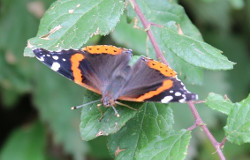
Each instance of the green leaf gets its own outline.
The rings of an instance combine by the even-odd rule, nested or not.
[[[232,69],[234,63],[229,61],[226,57],[221,54],[221,51],[204,42],[194,39],[191,37],[184,35],[181,34],[176,31],[173,30],[174,24],[170,24],[170,27],[166,27],[159,29],[159,32],[161,32],[161,39],[166,47],[169,49],[179,57],[185,61],[195,66],[208,69],[215,70],[222,70]]]
[[[208,97],[207,98],[205,103],[211,108],[215,110],[219,111],[227,115],[230,113],[231,109],[233,109],[235,106],[229,99],[225,98],[222,96],[218,94],[213,93],[209,93]]]
[[[228,140],[233,143],[238,144],[249,143],[250,141],[250,93],[247,98],[236,104],[235,106],[230,113],[227,120],[227,124],[224,129],[225,129],[226,135]]]
[[[80,137],[79,130],[80,116],[79,111],[72,111],[69,107],[82,103],[82,92],[83,88],[77,85],[56,73],[38,61],[37,62],[37,66],[33,67],[36,69],[34,73],[36,87],[35,85],[34,90],[34,102],[38,110],[42,120],[46,122],[52,130],[54,137],[55,142],[62,145],[66,153],[71,153],[76,160],[82,160],[84,155],[87,150],[87,144],[82,141]]]
[[[43,127],[40,123],[36,123],[31,126],[26,127],[24,128],[20,128],[14,131],[10,136],[3,147],[3,148],[0,155],[0,159],[3,160],[45,160],[45,148],[46,146],[45,141],[46,143],[45,136],[45,131]]]
[[[181,6],[175,1],[155,0],[156,1],[146,0],[138,0],[136,1],[143,13],[148,21],[159,25],[167,26],[169,22],[175,22],[180,25],[184,34],[198,40],[202,40],[202,36],[198,30],[192,23],[186,14],[182,6]],[[131,7],[131,5],[129,5],[128,11],[128,15],[131,17],[136,17],[136,15],[134,11]],[[151,28],[155,28],[155,26],[151,26]],[[138,22],[140,23],[139,19]],[[140,26],[142,25],[137,25]]]
[[[140,159],[147,149],[152,145],[158,141],[160,145],[160,143],[164,143],[169,145],[169,143],[175,143],[171,141],[166,142],[166,135],[171,135],[174,137],[175,134],[172,127],[174,122],[172,112],[170,108],[165,105],[157,103],[144,103],[143,107],[142,107],[137,115],[127,123],[127,125],[122,128],[119,132],[110,136],[108,140],[108,147],[112,155],[117,159],[121,160],[126,159],[126,160],[135,159]],[[173,154],[181,154],[177,152],[178,148],[175,153],[173,149]],[[162,153],[167,157],[168,152]],[[155,152],[149,152],[153,154],[158,154]],[[183,146],[186,149],[187,144]],[[176,132],[177,136],[179,132]]]
[[[52,50],[56,50],[64,48],[79,48],[88,41],[90,37],[97,34],[104,35],[108,34],[115,26],[119,20],[120,16],[123,12],[124,6],[125,6],[123,1],[111,0],[97,0],[93,1],[85,0],[65,0],[63,1],[57,1],[51,5],[51,6],[47,11],[42,19],[40,24],[39,31],[36,37],[29,40],[28,45],[25,50],[25,56],[33,56],[32,49],[39,47],[48,49]]]
[[[147,145],[140,152],[137,158],[137,159],[144,160],[149,160],[147,159],[156,160],[181,160],[185,158],[187,153],[187,148],[189,144],[191,138],[191,134],[185,130],[180,130],[180,131],[169,133],[165,135],[157,137],[155,141],[153,141]]]
[[[162,25],[166,25],[170,22],[174,21],[183,26],[182,30],[185,34],[190,36],[198,40],[203,40],[199,32],[195,26],[191,22],[188,18],[183,9],[183,8],[174,1],[167,1],[157,0],[158,1],[141,0],[137,1],[137,2],[147,19],[151,22]],[[151,26],[154,36],[166,59],[171,67],[178,72],[181,79],[187,79],[188,82],[194,84],[202,84],[203,78],[203,73],[202,69],[191,64],[185,61],[180,57],[178,56],[168,48],[165,45],[162,41],[159,28],[155,27],[156,26]],[[152,45],[148,39],[147,44],[148,48],[147,49],[147,55],[152,58],[155,58],[155,52]],[[129,16],[136,17],[134,10],[129,6],[128,11]],[[136,26],[142,27],[139,20],[138,19],[139,25]]]
[[[177,55],[167,48],[165,48],[163,42],[161,41],[160,34],[156,29],[153,29],[153,32],[155,37],[158,42],[158,44],[162,49],[163,47],[162,52],[172,69],[173,68],[176,72],[177,70],[178,75],[182,80],[185,79],[190,83],[193,84],[197,84],[201,85],[203,81],[203,71],[202,69],[191,64],[185,61],[180,57],[177,56]],[[155,52],[151,43],[148,40],[149,51],[150,57],[155,57]]]
[[[148,21],[161,25],[162,27],[151,26],[155,33],[159,33],[161,38],[157,39],[158,44],[159,43],[163,42],[163,45],[160,45],[162,51],[171,50],[173,53],[186,62],[198,67],[215,70],[228,69],[232,69],[234,63],[230,62],[225,56],[221,55],[221,51],[203,42],[199,32],[198,31],[188,18],[181,6],[177,5],[175,1],[166,1],[158,0],[159,1],[142,0],[138,1],[138,3]]]
[[[110,106],[108,109],[103,107],[100,107],[103,113],[103,118],[100,122],[99,120],[101,117],[101,111],[97,109],[99,108],[97,106],[98,102],[96,102],[83,108],[81,114],[81,120],[80,129],[82,137],[82,139],[87,141],[95,138],[101,136],[107,136],[110,134],[115,133],[120,130],[121,127],[124,126],[127,121],[133,117],[136,113],[137,112],[133,110],[119,105],[116,108],[118,112],[120,115],[120,117],[116,117],[114,113],[114,111]],[[100,96],[90,91],[86,91],[84,94],[84,103],[90,102],[101,98]],[[128,105],[136,109],[141,104],[139,103],[131,103]]]

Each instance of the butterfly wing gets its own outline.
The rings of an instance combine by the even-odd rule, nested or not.
[[[164,103],[173,102],[184,102],[198,99],[197,98],[197,95],[189,92],[185,87],[181,81],[177,77],[175,71],[170,68],[166,65],[162,63],[153,60],[145,57],[142,57],[133,65],[129,79],[121,90],[119,99],[123,100],[143,102],[144,101],[152,101]]]
[[[115,73],[120,71],[122,67],[127,66],[130,59],[132,55],[132,51],[128,50],[111,46],[90,46],[92,47],[87,47],[80,50],[72,50],[74,49],[67,50],[63,50],[58,52],[45,50],[46,49],[37,49],[33,50],[37,59],[55,71],[78,84],[96,93],[101,94],[105,88],[106,84],[110,82],[110,77]]]

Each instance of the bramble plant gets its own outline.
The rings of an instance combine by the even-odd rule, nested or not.
[[[38,110],[42,121],[47,122],[54,135],[55,142],[61,144],[65,151],[73,155],[75,159],[80,160],[88,151],[89,144],[98,148],[98,142],[103,136],[111,156],[118,160],[147,159],[161,160],[166,159],[178,160],[192,157],[189,150],[190,146],[191,136],[195,128],[200,127],[201,132],[214,148],[209,150],[210,154],[208,159],[226,159],[223,150],[226,141],[239,145],[250,142],[250,95],[239,102],[234,103],[227,97],[211,92],[213,87],[209,88],[209,93],[207,97],[207,88],[201,85],[214,86],[213,78],[208,78],[208,84],[203,76],[209,71],[232,70],[235,64],[226,57],[222,51],[205,42],[200,32],[188,17],[182,6],[175,1],[161,0],[154,1],[150,0],[129,0],[125,1],[119,0],[66,0],[62,1],[58,0],[52,4],[41,19],[38,31],[36,36],[28,40],[27,45],[24,51],[24,56],[34,57],[32,50],[36,48],[43,48],[56,51],[71,48],[78,49],[86,46],[100,43],[103,36],[109,35],[117,46],[132,49],[134,54],[133,61],[137,59],[141,54],[158,60],[170,66],[177,72],[178,76],[188,87],[193,92],[199,95],[200,100],[196,102],[190,102],[182,104],[140,103],[124,102],[137,109],[136,111],[118,105],[117,109],[121,117],[115,117],[112,108],[102,108],[104,116],[100,122],[101,113],[96,106],[99,102],[83,107],[79,116],[78,111],[69,111],[70,107],[100,99],[100,95],[84,89],[61,77],[36,61],[30,63],[35,69],[26,74],[25,78],[36,83],[35,88],[25,81],[19,84],[25,84],[19,93],[32,91],[34,103]],[[219,138],[211,132],[207,123],[196,107],[205,105],[219,113],[225,114],[226,123],[224,129],[220,126],[220,134],[224,134]],[[36,148],[38,153],[33,158],[43,153],[39,147],[45,148],[45,128],[39,121],[30,129],[29,134],[40,132],[41,140],[37,140],[40,145]],[[186,124],[185,119],[177,116],[189,111],[193,113],[183,117],[194,120],[194,124],[188,127],[176,127],[174,121],[179,118]],[[0,153],[0,159],[10,159],[7,148]],[[13,134],[13,140],[23,134],[20,130],[18,134]],[[104,153],[97,153],[98,157],[109,157]],[[9,149],[14,148],[14,144],[9,143]],[[199,140],[198,135],[192,138]],[[0,29],[5,28],[0,25]],[[106,40],[106,44],[111,42]],[[211,115],[211,119],[216,117]]]

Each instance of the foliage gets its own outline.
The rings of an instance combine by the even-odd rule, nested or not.
[[[11,159],[15,160],[15,159],[36,160],[45,160],[45,153],[44,155],[45,149],[45,131],[43,127],[40,123],[37,122],[32,125],[33,126],[20,128],[16,130],[11,134],[11,138],[7,141],[0,155],[1,160],[7,160]],[[15,151],[15,153],[12,152]]]
[[[250,140],[248,135],[250,134],[249,126],[250,122],[249,116],[250,118],[250,116],[248,111],[250,106],[250,95],[245,99],[238,103],[232,103],[229,99],[225,99],[221,96],[213,93],[210,93],[207,99],[207,100],[206,104],[210,107],[227,115],[228,115],[227,123],[225,127],[224,127],[227,137],[227,139],[233,143],[240,144],[246,143]]]
[[[214,151],[210,149],[210,145],[203,141],[199,143],[198,136],[192,131],[184,130],[193,124],[182,118],[186,116],[192,120],[192,115],[186,112],[185,104],[134,103],[125,103],[137,109],[136,111],[120,106],[116,107],[121,117],[117,118],[111,108],[101,108],[104,116],[100,122],[101,113],[95,103],[84,107],[80,116],[79,111],[69,111],[70,107],[95,100],[101,97],[84,89],[58,75],[50,70],[33,58],[23,57],[22,51],[27,41],[24,56],[33,56],[32,49],[40,47],[52,50],[78,48],[93,44],[113,44],[132,49],[137,56],[144,55],[155,58],[154,50],[139,20],[134,11],[130,1],[104,0],[89,1],[85,0],[58,0],[51,4],[51,0],[40,0],[35,7],[36,10],[49,6],[41,20],[38,30],[39,20],[28,6],[34,4],[34,0],[4,0],[1,1],[0,30],[0,82],[1,94],[4,106],[14,107],[22,95],[29,93],[35,106],[39,113],[40,123],[30,123],[27,130],[22,128],[14,131],[2,147],[0,154],[0,159],[13,159],[17,156],[22,159],[57,159],[50,153],[45,152],[45,146],[48,138],[46,130],[53,135],[53,143],[61,145],[65,153],[71,155],[78,160],[85,158],[88,153],[93,157],[103,158],[112,157],[116,159],[192,159],[191,149],[196,150],[198,145],[202,146],[200,152],[195,155],[197,159],[208,159]],[[239,0],[222,1],[206,0],[183,0],[179,2],[186,7],[185,9],[175,1],[153,0],[136,0],[146,18],[151,22],[162,26],[151,25],[151,28],[158,44],[171,67],[175,69],[184,83],[201,97],[206,99],[205,104],[214,110],[214,114],[203,121],[209,124],[213,119],[216,123],[220,118],[226,124],[222,136],[215,137],[222,139],[224,134],[232,144],[226,143],[224,151],[226,157],[246,156],[247,151],[250,147],[246,144],[235,152],[231,152],[235,148],[234,144],[249,143],[249,135],[250,125],[249,120],[250,96],[244,99],[249,94],[250,77],[248,49],[244,34],[249,34],[250,23],[245,23],[243,18],[238,20],[230,16],[229,12],[236,12],[236,16],[246,16],[250,14],[245,8],[250,7],[250,3]],[[231,31],[233,23],[241,22],[241,31],[237,36]],[[100,154],[96,153],[97,149],[108,152],[100,146],[107,145],[110,155],[106,153]],[[204,104],[199,111],[201,115],[207,115],[207,109]],[[202,34],[207,43],[203,39],[200,32],[189,18],[190,14]],[[222,124],[219,129],[213,133],[218,136],[222,131]],[[10,153],[17,148],[21,148],[16,155]],[[208,93],[218,89],[220,94]],[[197,139],[194,145],[190,145],[192,139]],[[234,70],[225,72],[218,72],[218,70],[230,70]],[[229,98],[220,96],[227,93]],[[179,107],[181,105],[181,112],[176,112]],[[241,102],[232,103],[230,99]],[[219,46],[220,50],[211,46]],[[208,126],[215,129],[216,125]],[[191,140],[191,133],[195,135]],[[102,144],[95,146],[97,142]]]

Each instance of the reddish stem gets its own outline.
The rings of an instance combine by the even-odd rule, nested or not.
[[[131,1],[133,8],[134,6],[134,9],[141,21],[145,29],[152,44],[156,53],[156,55],[157,59],[168,65],[168,64],[161,51],[153,35],[152,31],[150,27],[152,23],[151,23],[148,21],[146,19],[140,9],[138,5],[135,1],[136,0],[130,0],[130,3]]]
[[[224,138],[220,144],[220,148],[224,148],[223,147],[227,139],[227,137],[224,137]]]
[[[225,160],[224,154],[223,153],[221,149],[221,146],[224,145],[224,144],[226,140],[225,139],[221,142],[223,143],[218,143],[209,130],[201,118],[194,105],[194,102],[188,102],[188,104],[190,108],[195,119],[195,124],[187,129],[188,130],[192,130],[198,126],[200,126],[211,142],[216,151],[219,156],[221,160]],[[140,19],[145,29],[152,44],[156,53],[157,60],[158,59],[160,59],[163,63],[168,64],[163,55],[156,41],[150,28],[151,23],[147,21],[140,9],[138,5],[135,0],[130,0],[131,3],[136,13]]]
[[[221,144],[217,142],[217,141],[213,136],[201,118],[195,107],[193,102],[188,102],[188,104],[194,116],[195,120],[195,124],[196,126],[200,126],[203,130],[211,142],[216,151],[219,156],[221,160],[225,160],[224,154],[223,153],[221,149]],[[192,127],[191,125],[190,129]]]

